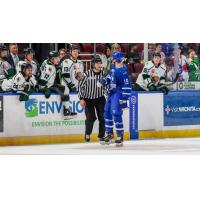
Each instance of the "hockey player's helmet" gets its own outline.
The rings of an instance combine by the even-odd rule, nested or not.
[[[24,54],[26,55],[31,54],[35,54],[34,50],[31,48],[28,48],[24,49]]]
[[[124,53],[120,51],[117,51],[112,54],[112,58],[117,62],[122,62],[124,59]]]
[[[94,56],[94,58],[92,60],[92,64],[99,63],[103,64],[102,63],[102,61],[99,55],[98,55]]]
[[[21,71],[24,71],[26,69],[32,68],[32,65],[28,63],[23,63],[21,66]]]
[[[72,44],[71,47],[70,51],[73,52],[71,51],[78,50],[79,52],[79,46],[75,44]]]
[[[8,51],[8,50],[7,46],[3,45],[1,45],[0,48],[0,52],[4,51]]]
[[[160,53],[155,51],[153,54],[153,57],[157,56],[161,58],[161,54]]]
[[[58,52],[56,51],[50,51],[48,55],[48,59],[51,59],[59,56]]]

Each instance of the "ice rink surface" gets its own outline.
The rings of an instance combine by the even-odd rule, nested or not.
[[[123,147],[117,147],[113,144],[109,145],[101,145],[98,143],[86,143],[66,144],[44,145],[36,145],[18,146],[14,146],[0,147],[0,154],[9,155],[14,155],[18,154],[23,155],[32,155],[30,154],[39,155],[54,155],[61,154],[66,155],[64,154],[71,155],[95,155],[93,154],[102,155],[128,155],[132,154],[137,155],[145,154],[143,155],[152,154],[181,154],[185,155],[186,154],[200,154],[200,138],[182,138],[180,139],[163,139],[139,140],[125,141]]]

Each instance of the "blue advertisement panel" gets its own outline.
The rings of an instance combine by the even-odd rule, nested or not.
[[[130,105],[130,127],[129,125],[130,131],[130,139],[138,139],[138,93],[136,92],[132,92],[129,105]]]
[[[168,126],[187,125],[199,125],[200,123],[200,91],[198,90],[194,91],[177,91],[171,92],[167,95],[164,95],[164,112],[163,110],[164,116],[164,126]]]

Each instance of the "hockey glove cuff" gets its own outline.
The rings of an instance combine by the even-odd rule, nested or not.
[[[19,101],[28,101],[29,99],[29,95],[23,94],[22,93],[19,97]]]
[[[156,86],[152,83],[149,83],[147,86],[147,87],[149,90],[150,91],[156,91],[157,90]]]
[[[51,93],[50,89],[46,88],[44,91],[45,98],[50,98],[51,94]]]

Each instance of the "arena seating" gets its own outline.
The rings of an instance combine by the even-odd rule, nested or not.
[[[125,54],[126,52],[126,56],[128,54],[129,50],[129,44],[125,43],[121,43],[123,44],[120,44],[122,48],[122,50]]]
[[[134,65],[134,69],[132,69],[133,72],[131,74],[131,79],[133,83],[135,83],[139,74],[142,72],[143,66],[142,64],[138,63]]]
[[[101,43],[99,43],[96,45],[96,49],[97,53],[104,53],[105,51],[105,44]]]
[[[93,45],[90,43],[83,43],[83,45],[84,53],[89,52],[89,53],[93,53],[94,49]]]

